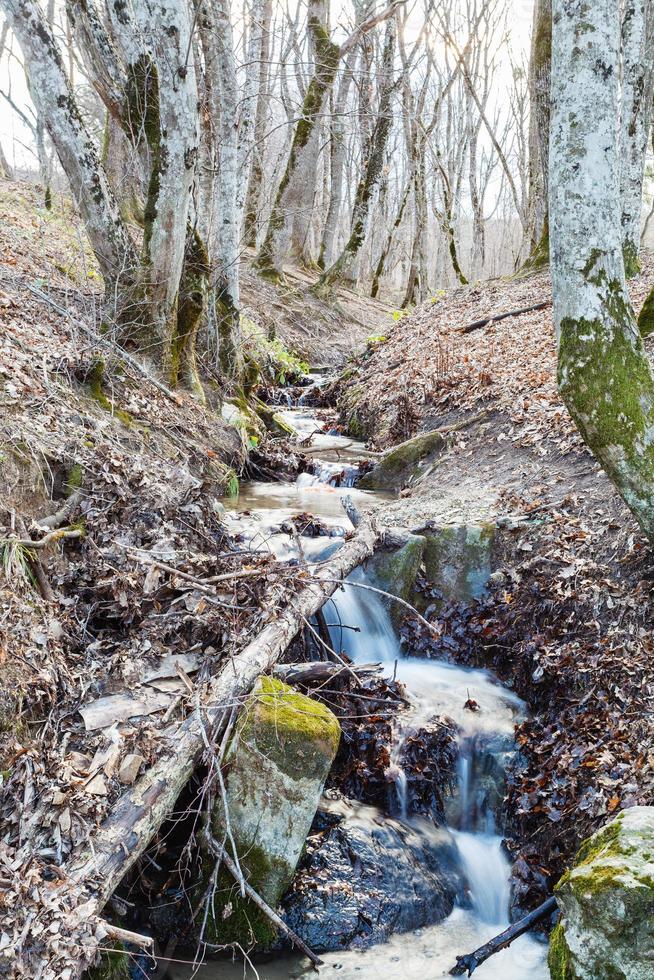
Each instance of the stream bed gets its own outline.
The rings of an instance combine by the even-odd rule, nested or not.
[[[334,648],[346,651],[355,662],[382,662],[390,675],[394,674],[405,684],[413,706],[399,718],[391,760],[399,758],[403,739],[435,715],[447,715],[460,727],[456,803],[446,815],[455,840],[467,893],[462,905],[439,924],[401,934],[368,949],[321,954],[320,976],[349,980],[419,980],[447,977],[458,955],[472,951],[509,926],[510,868],[493,812],[486,806],[479,784],[479,746],[499,745],[498,757],[512,750],[513,725],[523,716],[524,706],[515,694],[500,685],[488,671],[467,669],[445,662],[405,657],[383,598],[359,586],[366,585],[365,571],[358,568],[324,608]],[[380,495],[329,485],[333,477],[346,486],[355,475],[357,462],[368,456],[363,445],[345,437],[321,433],[316,414],[302,406],[282,413],[295,428],[304,451],[315,457],[314,474],[302,474],[296,484],[244,483],[239,494],[228,503],[227,521],[249,548],[270,550],[280,559],[298,558],[296,542],[291,535],[273,531],[294,515],[312,513],[331,529],[330,537],[302,538],[304,558],[309,562],[322,560],[341,545],[344,528],[351,527],[339,500],[347,492],[361,509],[371,505]],[[317,975],[304,956],[286,953],[247,964],[223,960],[208,962],[198,968],[171,964],[167,976],[172,980],[235,980],[239,978],[274,980]],[[474,975],[482,980],[548,980],[547,945],[527,934],[477,968]],[[411,821],[407,816],[406,780],[396,761],[394,819]],[[474,712],[463,707],[472,698],[480,708]],[[339,622],[359,630],[341,628]]]

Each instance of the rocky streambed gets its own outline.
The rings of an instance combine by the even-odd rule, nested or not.
[[[405,706],[391,718],[391,750],[383,765],[386,788],[381,805],[372,806],[329,789],[318,808],[295,878],[281,905],[286,923],[323,958],[322,973],[337,969],[342,977],[372,978],[401,971],[406,977],[447,976],[458,954],[472,950],[509,924],[509,863],[501,842],[503,779],[514,750],[513,729],[525,710],[520,700],[487,672],[416,657],[401,645],[396,604],[378,590],[411,599],[416,576],[428,566],[441,594],[459,590],[463,599],[482,592],[491,574],[492,529],[482,521],[477,525],[434,527],[382,551],[354,573],[323,609],[331,646],[354,665],[380,662],[388,679],[403,685]],[[239,495],[228,504],[228,522],[244,548],[271,550],[278,558],[299,563],[319,563],[338,548],[351,525],[340,502],[344,487],[353,484],[360,462],[370,457],[361,444],[337,434],[325,434],[313,410],[301,407],[284,411],[284,420],[296,429],[298,446],[312,459],[311,470],[292,484],[255,482],[241,486]],[[478,969],[480,978],[547,978],[545,944],[526,935]],[[408,761],[424,750],[424,736],[436,728],[449,739],[448,773],[441,773],[438,792],[425,796]],[[302,975],[310,966],[301,955],[282,953],[250,967],[253,977],[274,978]],[[243,976],[244,964],[216,961],[199,969],[170,964],[170,976],[174,978]],[[392,499],[393,495],[353,489],[349,491],[353,505],[363,511]],[[297,532],[309,515],[321,524],[322,532],[312,537]],[[438,783],[425,758],[421,759],[423,778]]]

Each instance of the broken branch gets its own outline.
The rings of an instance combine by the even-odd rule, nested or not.
[[[551,897],[542,904],[472,953],[457,957],[457,963],[450,971],[450,976],[462,976],[466,974],[469,978],[475,970],[492,955],[509,946],[513,941],[526,932],[538,921],[556,909],[556,899]]]

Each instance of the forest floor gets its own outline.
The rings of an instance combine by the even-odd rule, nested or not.
[[[202,680],[282,608],[297,587],[297,578],[269,556],[244,555],[224,531],[219,497],[232,487],[249,448],[241,433],[182,393],[171,397],[133,366],[108,352],[95,332],[102,286],[79,223],[61,202],[48,214],[30,185],[0,182],[0,326],[0,536],[43,537],[46,521],[74,497],[75,509],[62,518],[72,534],[35,563],[24,549],[2,543],[0,590],[0,772],[4,784],[0,807],[0,949],[17,955],[29,930],[33,955],[39,954],[33,911],[46,893],[53,927],[58,915],[51,878],[108,812],[132,776],[127,757],[145,767],[156,761],[168,727],[190,710],[184,684],[169,655],[183,648],[188,672]],[[439,621],[441,640],[427,639],[410,620],[404,626],[408,646],[421,653],[493,666],[527,700],[533,716],[518,732],[522,758],[510,785],[510,808],[515,812],[517,903],[526,908],[542,898],[583,836],[624,805],[654,802],[654,746],[651,732],[654,558],[632,518],[583,445],[558,398],[550,308],[463,333],[465,324],[506,311],[548,302],[551,294],[547,274],[458,289],[394,322],[391,309],[342,290],[335,309],[314,298],[311,273],[289,270],[283,291],[262,283],[245,262],[245,312],[265,328],[271,315],[279,335],[312,363],[334,364],[359,347],[337,386],[342,422],[380,451],[424,430],[462,423],[435,464],[385,509],[385,519],[408,527],[425,520],[511,519],[501,582],[478,604],[448,607]],[[118,728],[94,728],[107,696],[127,712]],[[71,956],[64,925],[48,935],[56,976],[59,935],[62,965]],[[654,262],[647,256],[643,274],[633,283],[634,303],[640,303],[654,278]],[[128,698],[139,701],[140,721],[132,724]],[[234,577],[207,591],[204,582],[218,575]],[[286,448],[282,454],[291,472],[300,464]]]
[[[102,821],[126,786],[157,759],[171,731],[194,707],[174,661],[182,650],[185,670],[200,687],[231,652],[241,649],[302,587],[297,575],[270,557],[241,550],[224,528],[220,498],[236,488],[252,441],[213,410],[211,372],[206,364],[208,409],[183,392],[168,394],[137,363],[117,356],[97,333],[103,286],[78,217],[58,198],[51,212],[41,207],[38,189],[26,183],[0,181],[0,474],[0,671],[3,679],[0,694],[0,964],[12,959],[20,976],[35,976],[40,944],[47,937],[52,973],[38,973],[43,979],[64,977],[71,955],[66,903],[55,887],[67,859]],[[278,293],[246,269],[244,295],[247,316],[259,320],[273,308],[278,336],[300,344],[299,355],[322,364],[338,359],[371,332],[386,308],[344,293],[337,311],[310,295],[310,279],[296,272]],[[55,527],[54,545],[35,552],[14,540],[43,539]],[[286,446],[281,456],[287,473],[304,463]],[[38,926],[39,902],[47,896],[48,924]],[[28,966],[20,966],[22,948],[29,950]],[[91,943],[96,925],[84,926]],[[106,729],[107,711],[116,724]],[[222,576],[219,586],[204,582]]]
[[[503,528],[504,555],[498,566],[499,580],[486,598],[471,605],[450,605],[436,620],[441,640],[426,636],[415,622],[404,625],[408,651],[492,667],[528,702],[532,717],[518,732],[521,755],[511,781],[508,812],[514,813],[513,832],[524,844],[516,846],[515,903],[524,910],[542,901],[583,838],[621,808],[638,803],[654,805],[654,732],[651,721],[654,690],[654,555],[637,524],[581,440],[556,390],[556,355],[551,305],[465,332],[466,325],[506,312],[552,302],[548,273],[517,279],[499,280],[458,289],[396,322],[387,337],[350,362],[334,389],[345,427],[368,438],[372,448],[385,449],[421,432],[455,425],[446,450],[427,462],[384,513],[387,522],[411,528],[429,520],[448,523],[495,521]],[[646,254],[642,273],[630,284],[636,310],[654,282],[654,259]]]

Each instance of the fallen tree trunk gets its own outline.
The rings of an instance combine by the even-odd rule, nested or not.
[[[532,312],[543,310],[552,305],[552,300],[550,299],[533,305],[497,314],[485,318],[470,322],[459,330],[460,333],[466,334],[477,330],[494,323],[500,322],[506,319],[523,315]]]
[[[383,666],[377,663],[363,664],[350,664],[344,665],[336,663],[320,661],[305,663],[279,664],[272,669],[273,676],[289,684],[294,684],[330,680],[346,672],[354,673],[358,676],[368,676],[373,675],[383,670]]]
[[[462,976],[467,973],[468,978],[484,962],[492,955],[509,946],[513,941],[526,932],[538,921],[556,909],[556,899],[551,897],[542,904],[472,953],[457,957],[457,963],[450,971],[450,976]]]
[[[206,739],[215,740],[220,734],[235,703],[250,690],[259,675],[270,670],[308,618],[316,613],[345,577],[372,553],[379,533],[370,519],[361,524],[353,538],[304,582],[301,589],[275,621],[270,623],[244,649],[230,657],[210,683],[209,690],[202,706],[202,714],[197,710],[174,732],[168,736],[168,745],[155,765],[128,791],[118,800],[109,816],[89,839],[81,854],[71,859],[64,869],[67,889],[73,919],[76,908],[83,910],[83,921],[99,913],[126,873],[141,854],[173,808],[177,799],[202,757]],[[83,955],[76,960],[70,978],[78,976],[93,962],[96,947],[86,943]]]

